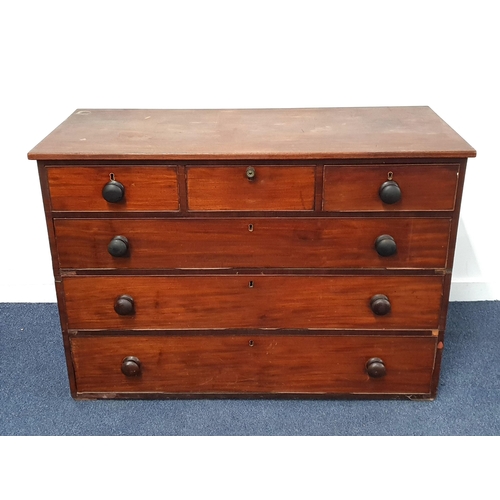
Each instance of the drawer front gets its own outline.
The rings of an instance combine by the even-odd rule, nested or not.
[[[294,210],[303,211],[312,211],[314,207],[314,201],[315,171],[314,167],[254,166],[254,176],[250,181],[247,176],[247,166],[236,167],[199,167],[187,169],[187,193],[189,210],[196,211],[225,211],[229,210],[242,211],[290,211]]]
[[[242,219],[185,219],[181,220],[125,219],[55,219],[55,225],[60,265],[62,269],[166,269],[277,268],[445,268],[450,229],[450,219],[400,218],[286,218],[280,219],[248,218]],[[383,256],[378,253],[375,243],[383,234],[394,238],[396,254]],[[107,246],[115,244],[117,235],[127,239],[121,250],[125,252],[122,256],[112,256]]]
[[[410,165],[356,166],[326,166],[324,181],[324,199],[323,210],[329,211],[454,211],[458,177],[458,164],[447,165],[420,166]],[[379,194],[380,188],[388,179],[392,171],[392,178],[399,186],[401,193],[401,200],[391,204],[383,202]]]
[[[120,336],[71,338],[71,349],[76,375],[77,392],[121,392],[204,393],[357,393],[379,394],[400,393],[429,394],[437,340],[433,337],[304,336],[264,335],[244,336],[206,334],[206,336]],[[374,357],[381,358],[387,374],[379,378],[372,378],[367,373],[366,362]],[[138,358],[141,372],[134,376],[126,376],[122,371],[123,360],[130,356]]]
[[[443,276],[313,276],[241,275],[212,276],[190,276],[146,277],[142,276],[78,277],[63,278],[69,329],[160,329],[260,328],[327,329],[345,328],[350,329],[438,329],[443,285]],[[385,295],[391,306],[391,311],[384,315],[375,314],[370,307],[374,295]],[[131,313],[123,316],[114,311],[118,300],[123,312]]]
[[[176,169],[169,167],[146,167],[142,166],[126,167],[103,166],[101,167],[48,167],[47,171],[52,207],[53,211],[112,212],[135,211],[175,211],[179,209],[179,204]],[[102,193],[103,188],[110,180],[110,175],[124,187],[124,195],[121,201],[111,203],[105,200]]]

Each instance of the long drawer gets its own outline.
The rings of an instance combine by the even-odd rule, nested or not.
[[[188,269],[255,268],[432,268],[446,268],[451,219],[427,218],[381,218],[295,218],[175,219],[55,219],[55,226],[60,265],[62,269]],[[381,252],[384,237],[388,242],[392,237],[395,253]],[[115,243],[123,254],[112,251]]]
[[[429,394],[437,344],[435,337],[332,336],[238,335],[213,335],[209,333],[203,336],[99,336],[70,338],[71,353],[75,368],[77,393],[183,393],[196,394],[271,393],[348,394],[391,394],[396,393]],[[366,365],[374,357],[385,372],[378,371],[375,378]]]
[[[352,329],[438,329],[443,289],[443,276],[301,276],[260,275],[249,275],[114,276],[70,277],[63,278],[69,329],[108,329],[112,330],[157,329],[264,328],[325,329],[347,328]],[[384,295],[391,309],[384,314],[373,313],[373,298]],[[383,298],[379,303],[385,310]]]

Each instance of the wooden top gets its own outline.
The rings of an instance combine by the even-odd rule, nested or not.
[[[218,110],[109,110],[99,109],[77,110],[29,153],[27,158],[37,160],[171,160],[300,159],[403,158],[463,158],[476,156],[475,150],[428,107],[376,107],[368,108],[266,109]]]

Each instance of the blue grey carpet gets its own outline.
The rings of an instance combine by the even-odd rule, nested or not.
[[[69,392],[56,304],[0,304],[0,435],[284,435],[500,435],[500,301],[454,303],[450,304],[446,340],[438,396],[435,401],[249,400],[91,401],[74,401]]]

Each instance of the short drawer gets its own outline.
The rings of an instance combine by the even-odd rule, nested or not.
[[[137,211],[175,211],[179,209],[177,178],[176,168],[162,166],[154,167],[136,166],[132,167],[98,166],[94,167],[46,167],[52,207],[53,211],[112,212]],[[117,202],[108,202],[103,195],[103,189],[113,180],[123,186],[123,196]],[[122,187],[114,185],[115,196],[119,197]]]
[[[447,165],[388,165],[366,166],[326,166],[324,176],[324,187],[323,210],[328,211],[449,211],[454,211],[458,177],[458,165],[454,164]],[[380,194],[381,188],[390,178],[400,189],[400,200],[389,203],[383,201]],[[388,187],[389,192],[397,186],[393,186]]]
[[[297,329],[438,329],[443,289],[443,276],[300,276],[260,275],[221,275],[139,276],[76,276],[63,278],[69,329],[109,330],[154,329],[278,328]]]
[[[229,210],[240,211],[312,211],[314,206],[315,167],[305,166],[245,166],[223,167],[193,167],[187,169],[187,186],[188,208],[193,211],[225,211]]]
[[[357,218],[298,218],[174,219],[55,219],[55,226],[60,265],[64,269],[211,269],[234,268],[386,268],[445,268],[450,231],[450,219],[426,218],[401,218],[378,217],[369,219]]]
[[[370,394],[429,394],[436,350],[436,337],[330,336],[305,335],[299,336],[271,335],[217,335],[209,334],[202,336],[98,336],[71,338],[71,353],[75,368],[77,393],[136,393],[207,394],[276,393],[341,394],[345,393]]]

